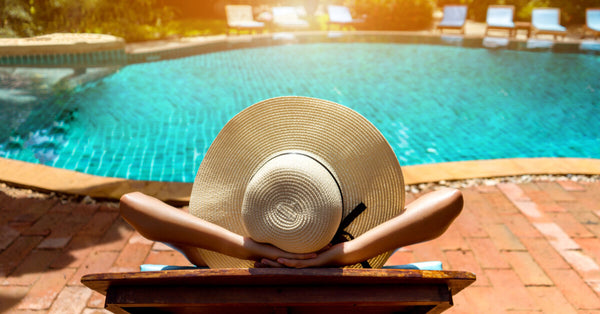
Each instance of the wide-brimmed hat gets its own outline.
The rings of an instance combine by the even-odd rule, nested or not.
[[[404,181],[399,163],[390,145],[376,127],[356,111],[339,104],[324,100],[304,97],[277,97],[257,103],[240,112],[227,123],[214,140],[200,165],[192,190],[189,209],[192,214],[241,235],[249,237],[258,242],[269,243],[289,252],[301,253],[317,251],[329,243],[335,243],[357,237],[372,228],[404,212]],[[211,268],[230,268],[253,267],[254,262],[242,260],[207,250],[200,250],[201,256]],[[369,266],[377,268],[383,265],[392,252],[386,252],[367,261]],[[362,268],[366,263],[349,266]]]

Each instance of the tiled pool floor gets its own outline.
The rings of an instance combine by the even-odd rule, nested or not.
[[[347,39],[335,39],[329,44],[310,42],[317,39],[327,41],[326,33],[302,33],[297,38],[301,46],[282,45],[269,38],[252,36],[252,49],[237,49],[208,54],[199,52],[197,56],[166,61],[177,47],[192,43],[211,50],[250,47],[233,43],[244,40],[243,36],[220,37],[220,46],[209,45],[210,40],[173,43],[155,42],[153,47],[165,53],[163,62],[133,64],[102,80],[63,93],[40,96],[48,105],[31,106],[36,110],[6,110],[9,123],[0,137],[1,156],[99,175],[145,180],[190,182],[203,154],[223,124],[246,105],[271,97],[292,94],[322,98],[342,103],[362,113],[378,127],[387,138],[403,164],[416,164],[446,161],[512,157],[562,156],[593,157],[599,156],[597,124],[594,91],[600,88],[593,77],[596,55],[540,53],[508,50],[470,49],[437,45],[393,45],[372,33],[350,32]],[[375,38],[385,42],[347,45],[344,40],[359,40],[349,35],[359,33],[365,38]],[[417,36],[395,33],[395,39],[437,38],[441,36]],[[448,64],[444,61],[459,56],[474,62]],[[334,85],[315,84],[314,76],[323,77]],[[469,47],[476,34],[470,31],[464,47]],[[142,51],[128,47],[129,55],[140,55]],[[475,81],[449,79],[455,74]],[[213,68],[231,69],[215,75]],[[338,85],[340,74],[349,84]],[[293,80],[281,78],[292,72]],[[569,81],[575,87],[567,87],[562,81]],[[326,69],[322,64],[334,65],[332,69]],[[426,90],[432,97],[420,95]],[[301,72],[307,68],[320,70]],[[353,67],[358,60],[361,67]]]
[[[461,189],[465,199],[464,212],[443,236],[433,241],[404,248],[391,257],[390,263],[402,263],[440,259],[446,269],[455,269],[475,272],[478,281],[454,297],[454,306],[446,313],[502,313],[515,310],[529,312],[562,313],[591,313],[600,311],[600,182],[587,183],[564,180],[523,183],[505,183],[493,186],[475,186]],[[186,265],[186,260],[166,246],[144,239],[119,217],[116,203],[95,203],[80,201],[62,201],[58,198],[35,194],[14,197],[5,187],[0,192],[0,312],[15,313],[104,313],[102,296],[83,286],[80,282],[81,276],[88,273],[134,271],[143,263]],[[409,193],[407,197],[410,201],[418,195]]]

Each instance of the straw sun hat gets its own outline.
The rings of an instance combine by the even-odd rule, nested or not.
[[[357,112],[333,102],[307,97],[278,97],[257,103],[240,112],[225,125],[208,150],[200,166],[194,183],[190,200],[190,213],[241,235],[249,237],[258,242],[269,243],[289,252],[301,253],[318,251],[330,242],[336,243],[357,237],[372,228],[402,213],[404,209],[404,184],[401,169],[394,152],[377,128]],[[207,250],[201,250],[200,254],[211,268],[238,268],[253,267],[254,262],[242,260]],[[351,267],[381,267],[392,252],[388,252]]]

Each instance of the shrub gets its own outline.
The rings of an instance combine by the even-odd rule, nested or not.
[[[136,41],[154,39],[163,37],[163,25],[169,22],[175,15],[171,8],[158,5],[157,0],[134,0],[122,1],[100,0],[83,0],[79,1],[65,0],[4,0],[6,6],[0,10],[4,24],[2,33],[19,36],[30,36],[58,32],[85,33],[102,33],[122,37],[127,41]]]
[[[32,13],[30,11],[28,5],[19,1],[12,1],[8,0],[2,1],[0,0],[0,37],[12,37],[20,35],[29,36],[35,34],[36,27],[33,23]]]
[[[416,30],[427,29],[431,27],[433,20],[433,13],[436,3],[432,0],[355,0],[355,7],[357,16],[365,16],[366,20],[363,27],[366,29],[387,30]]]

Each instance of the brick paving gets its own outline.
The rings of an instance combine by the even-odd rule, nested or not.
[[[446,313],[503,313],[507,312],[584,313],[600,312],[600,182],[550,181],[536,181],[527,183],[502,183],[491,186],[484,185],[462,188],[465,199],[465,207],[462,214],[443,236],[433,241],[400,249],[388,263],[404,263],[428,260],[441,260],[445,269],[473,271],[478,279],[474,284],[455,296],[455,305]],[[58,197],[41,194],[18,195],[0,189],[0,313],[103,313],[104,297],[80,284],[81,276],[88,273],[134,271],[143,263],[187,265],[187,260],[164,245],[144,239],[119,217],[116,203],[92,202],[88,199],[66,201]],[[408,193],[408,200],[414,199],[417,195]]]

